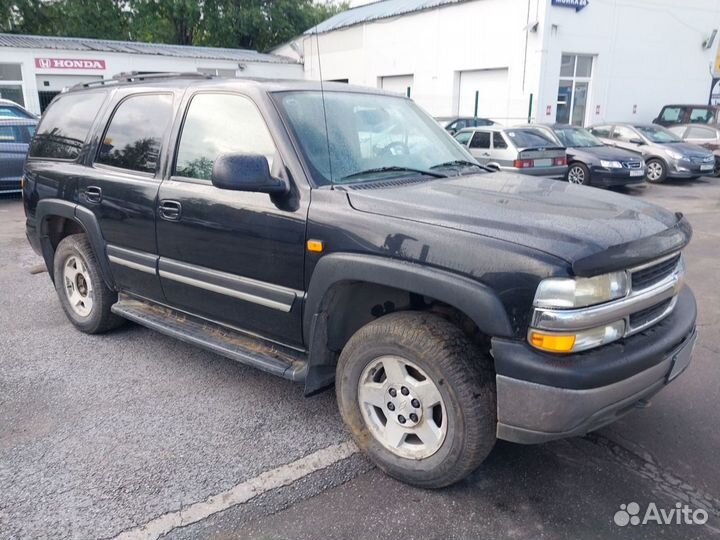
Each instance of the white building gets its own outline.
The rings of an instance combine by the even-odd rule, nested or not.
[[[713,63],[720,38],[720,0],[385,0],[347,10],[327,20],[294,41],[277,48],[274,52],[294,57],[303,62],[306,78],[317,79],[334,80],[410,93],[414,100],[435,116],[474,114],[477,102],[477,114],[505,123],[536,121],[544,123],[565,122],[588,125],[608,121],[651,121],[666,103],[707,103],[711,88]]]
[[[56,94],[65,88],[78,83],[107,78],[122,72],[200,72],[229,77],[303,78],[303,67],[295,60],[275,55],[246,50],[157,44],[76,38],[66,38],[5,34],[0,34],[0,97],[16,101],[33,112],[40,113]]]

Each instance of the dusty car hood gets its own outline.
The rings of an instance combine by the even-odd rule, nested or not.
[[[569,155],[577,155],[575,156],[586,155],[601,160],[608,160],[612,161],[619,160],[629,160],[631,159],[638,160],[642,158],[637,154],[624,149],[604,145],[606,146],[586,147],[568,147],[567,151]]]
[[[507,173],[494,173],[449,178],[375,189],[362,186],[347,189],[351,206],[358,211],[407,220],[463,231],[510,242],[546,252],[572,263],[604,251],[611,247],[629,243],[658,234],[676,225],[678,220],[675,214],[636,198],[598,189],[573,185],[558,180],[533,178]]]
[[[659,144],[659,146],[668,150],[673,150],[682,154],[685,156],[705,158],[712,153],[708,150],[698,145],[683,142],[681,143]]]

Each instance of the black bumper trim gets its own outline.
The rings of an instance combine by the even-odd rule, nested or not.
[[[678,302],[673,312],[663,320],[644,331],[626,339],[592,350],[581,353],[561,356],[544,353],[533,348],[524,341],[496,338],[492,339],[492,352],[497,373],[504,376],[553,387],[573,389],[587,389],[600,387],[620,381],[648,369],[665,359],[666,355],[694,334],[697,308],[693,292],[686,286],[678,296]]]

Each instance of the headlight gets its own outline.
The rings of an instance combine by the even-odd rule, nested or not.
[[[544,308],[579,308],[603,303],[626,296],[629,291],[629,280],[626,272],[621,271],[588,278],[551,278],[541,281],[536,292],[534,300],[534,306]]]
[[[674,159],[679,160],[684,158],[684,155],[680,153],[673,150],[668,150],[666,151],[668,156]]]
[[[604,168],[622,168],[622,164],[618,161],[611,161],[601,160],[601,166]]]

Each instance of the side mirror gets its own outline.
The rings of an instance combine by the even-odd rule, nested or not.
[[[633,138],[628,141],[631,143],[640,146],[644,145],[645,143],[642,139],[638,138]]]
[[[219,155],[214,162],[211,179],[214,186],[221,189],[274,194],[282,194],[289,192],[289,187],[283,180],[272,177],[269,169],[267,157],[257,154],[241,154],[229,153]]]

